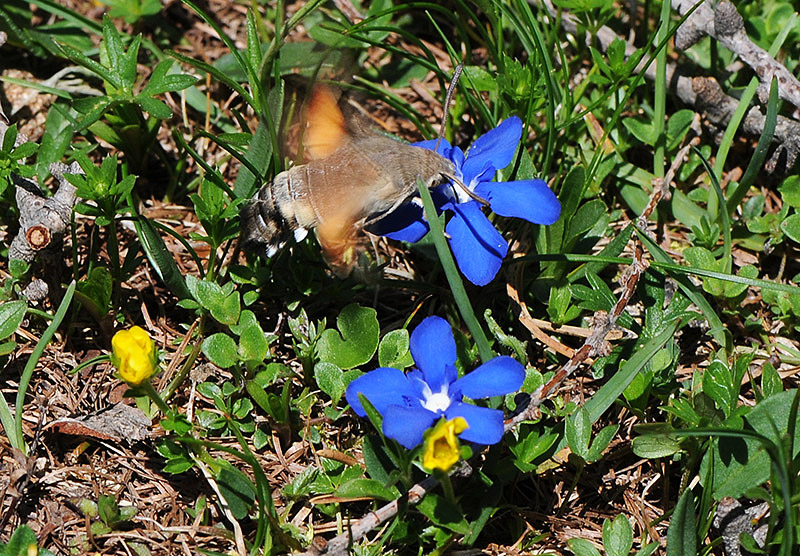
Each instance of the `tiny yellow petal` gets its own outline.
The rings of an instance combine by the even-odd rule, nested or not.
[[[425,434],[425,445],[423,455],[423,465],[429,469],[439,469],[446,472],[460,459],[460,444],[456,436],[468,428],[467,421],[459,416],[449,421],[442,420]]]

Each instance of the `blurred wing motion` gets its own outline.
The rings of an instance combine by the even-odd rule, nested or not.
[[[241,219],[243,245],[247,249],[271,256],[293,236],[298,241],[314,228],[327,263],[340,277],[349,274],[355,264],[362,249],[361,228],[370,216],[392,211],[416,191],[418,178],[430,187],[454,172],[452,163],[432,151],[411,146],[356,126],[350,126],[340,110],[335,96],[327,87],[317,86],[313,91],[306,114],[305,147],[311,158],[311,162],[293,167],[277,175],[271,183],[262,188],[244,208]]]
[[[320,159],[332,155],[342,144],[350,139],[346,128],[344,116],[339,108],[337,100],[329,88],[322,86],[316,86],[313,91],[306,115],[306,129],[304,137],[304,147],[312,159]]]

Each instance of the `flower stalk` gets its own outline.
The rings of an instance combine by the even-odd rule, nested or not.
[[[438,218],[431,194],[427,187],[419,180],[418,187],[428,221],[430,226],[435,247],[446,276],[457,307],[478,348],[481,361],[485,363],[494,357],[487,338],[474,312],[453,256],[448,246],[441,223]]]

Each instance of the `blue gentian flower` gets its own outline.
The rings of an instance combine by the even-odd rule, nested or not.
[[[384,367],[373,370],[352,381],[346,391],[346,400],[360,417],[367,416],[358,395],[362,393],[383,417],[383,435],[396,440],[409,450],[422,443],[424,432],[443,416],[448,420],[461,416],[469,427],[458,436],[465,441],[486,445],[497,443],[503,436],[503,411],[464,403],[463,397],[478,399],[506,394],[517,391],[524,381],[525,371],[520,363],[507,356],[497,356],[461,378],[456,377],[456,346],[449,324],[440,317],[427,317],[413,332],[410,339],[410,351],[418,368],[406,373],[397,369]]]
[[[492,211],[502,216],[522,218],[532,223],[548,225],[557,221],[560,216],[561,208],[559,201],[543,180],[536,179],[507,182],[493,182],[496,172],[510,164],[521,138],[522,121],[515,116],[505,120],[497,127],[478,138],[465,154],[459,147],[453,147],[445,140],[441,140],[437,152],[454,163],[456,176],[476,195],[489,202]],[[452,251],[459,267],[466,278],[476,285],[485,285],[495,277],[508,250],[508,244],[481,209],[481,204],[470,197],[458,186],[448,183],[433,190],[432,194],[438,210],[447,210],[454,213],[445,227]],[[421,203],[418,199],[403,205],[368,229],[374,233],[394,239],[411,242],[419,241],[429,230]],[[413,144],[431,150],[436,148],[436,139]]]

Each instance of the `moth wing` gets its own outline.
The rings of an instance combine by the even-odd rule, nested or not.
[[[304,140],[304,146],[311,159],[321,159],[330,155],[338,149],[349,137],[344,117],[334,94],[328,87],[318,85],[313,89],[306,115],[306,128]]]
[[[317,218],[316,234],[328,264],[338,275],[347,275],[357,261],[359,255],[363,249],[363,239],[360,232],[365,219],[371,214],[375,191],[386,178],[379,167],[363,155],[359,146],[351,143],[348,148],[341,148],[333,160],[313,161],[306,166],[309,179],[315,186],[310,193],[310,203]]]

